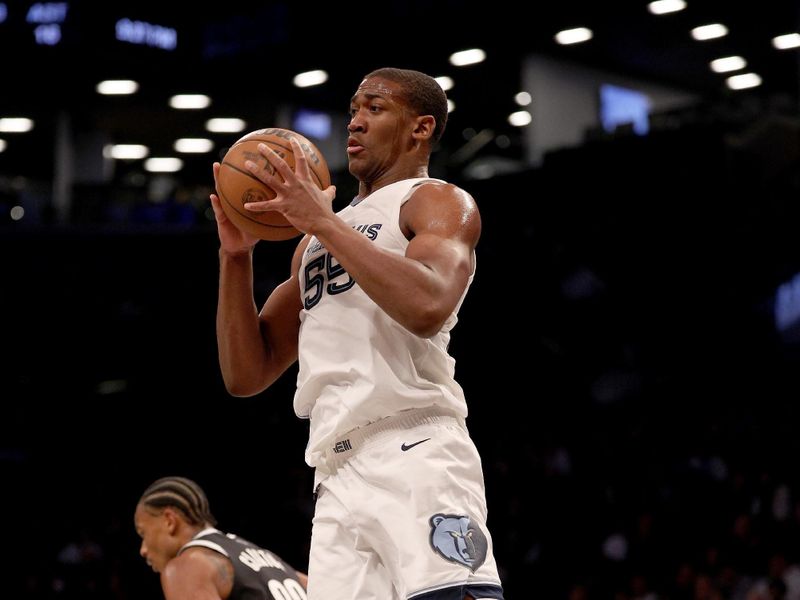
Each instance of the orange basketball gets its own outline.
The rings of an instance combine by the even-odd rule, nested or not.
[[[259,213],[244,209],[244,203],[268,200],[275,197],[275,192],[252,174],[245,166],[245,161],[249,160],[274,172],[274,168],[257,150],[258,143],[264,143],[294,168],[295,162],[289,139],[295,138],[304,150],[314,181],[322,190],[330,186],[330,176],[326,160],[316,146],[298,132],[279,128],[267,128],[248,133],[233,144],[222,159],[217,181],[217,185],[222,207],[227,217],[240,229],[260,239],[274,241],[290,239],[301,234],[279,212],[271,211]]]

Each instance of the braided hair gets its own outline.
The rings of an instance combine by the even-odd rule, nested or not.
[[[187,478],[173,476],[160,478],[151,484],[144,492],[138,502],[144,506],[159,509],[171,507],[182,513],[189,523],[196,525],[201,525],[205,524],[216,525],[216,520],[211,513],[208,500],[202,488],[195,482]]]

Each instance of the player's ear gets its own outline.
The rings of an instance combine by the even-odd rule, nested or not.
[[[415,139],[425,140],[429,140],[432,138],[436,125],[436,119],[431,115],[420,115],[415,118],[415,127],[413,133]]]
[[[165,508],[162,516],[164,519],[167,530],[170,534],[174,534],[177,529],[179,517],[177,512],[168,506],[167,508]]]

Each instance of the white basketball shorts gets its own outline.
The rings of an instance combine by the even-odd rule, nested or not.
[[[483,476],[480,458],[462,420],[427,408],[402,413],[353,431],[336,441],[316,473],[317,494],[309,563],[308,600],[461,600],[468,594],[477,600],[503,598],[488,528]]]

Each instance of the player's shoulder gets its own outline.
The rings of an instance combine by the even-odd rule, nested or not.
[[[224,555],[207,547],[201,546],[194,546],[187,548],[174,558],[168,562],[164,570],[164,580],[172,582],[179,585],[183,582],[195,580],[214,580],[221,570],[232,570],[231,561]]]
[[[187,589],[202,590],[218,594],[220,598],[229,598],[235,575],[233,563],[228,557],[206,546],[192,546],[185,549],[177,556],[168,562],[162,574],[162,585],[167,599],[181,595]]]
[[[419,182],[413,186],[409,200],[413,199],[422,200],[426,200],[434,202],[453,202],[469,204],[474,204],[475,202],[471,194],[462,188],[452,183],[435,179],[427,179]]]
[[[209,528],[199,533],[185,544],[179,552],[178,557],[185,556],[211,556],[216,555],[228,558],[230,550],[229,542],[237,537],[213,528]]]
[[[477,204],[470,194],[458,186],[448,182],[432,181],[418,186],[402,208],[400,216],[400,227],[408,239],[422,231],[433,231],[448,232],[447,235],[456,235],[456,232],[474,245],[480,235],[481,219]]]

